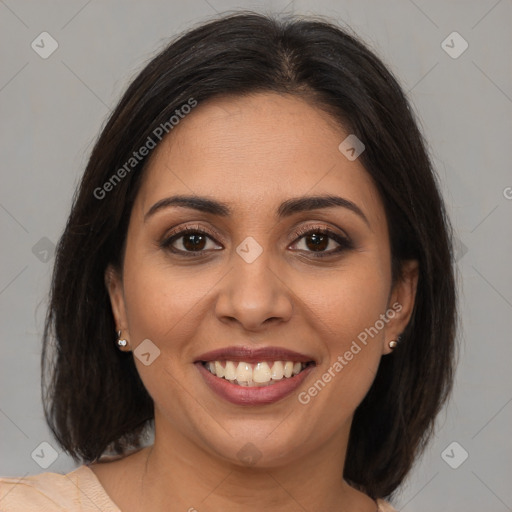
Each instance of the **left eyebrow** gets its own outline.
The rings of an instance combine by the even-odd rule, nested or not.
[[[323,195],[319,196],[307,196],[292,198],[285,201],[277,208],[277,215],[280,219],[288,217],[296,213],[307,211],[336,207],[342,207],[351,211],[357,215],[371,228],[367,218],[359,207],[353,202],[343,197],[332,195]],[[178,195],[161,199],[152,206],[144,216],[144,222],[158,211],[173,206],[193,209],[223,217],[231,216],[232,211],[228,204],[200,196],[190,196]]]

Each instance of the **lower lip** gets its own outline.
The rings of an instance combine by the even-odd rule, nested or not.
[[[199,362],[195,364],[206,382],[211,389],[221,397],[232,403],[239,405],[257,405],[270,404],[282,399],[292,393],[300,385],[313,369],[315,365],[310,365],[294,377],[288,378],[284,377],[279,381],[274,384],[260,387],[247,387],[234,384],[224,378],[220,378],[214,375],[204,367],[202,363]]]

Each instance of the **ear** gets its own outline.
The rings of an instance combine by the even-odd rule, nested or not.
[[[116,331],[122,331],[121,337],[129,339],[128,325],[126,311],[124,296],[124,289],[121,274],[113,266],[109,265],[105,272],[105,284],[109,294],[113,314],[116,326]]]
[[[396,341],[409,322],[414,308],[418,280],[419,272],[419,264],[417,260],[408,260],[402,263],[402,272],[390,295],[388,307],[388,311],[394,311],[394,316],[387,315],[390,319],[387,324],[385,331],[385,336],[383,342],[383,354],[390,354],[392,351],[388,344],[392,340]]]

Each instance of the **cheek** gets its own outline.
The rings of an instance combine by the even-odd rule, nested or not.
[[[204,281],[196,280],[192,287],[189,279],[180,272],[144,257],[134,258],[125,260],[124,277],[125,300],[129,331],[134,352],[134,362],[146,389],[157,405],[169,402],[169,390],[173,390],[173,400],[181,409],[186,405],[180,382],[184,381],[182,361],[187,358],[183,355],[190,349],[189,342],[197,328],[197,322],[194,323],[194,317],[208,289],[204,283],[204,289],[198,284]],[[147,365],[137,357],[137,346],[148,338],[157,348],[158,355],[151,364]]]
[[[327,347],[332,355],[338,355],[351,340],[356,339],[359,334],[375,324],[381,314],[385,312],[386,308],[389,289],[389,278],[381,265],[375,262],[370,262],[368,257],[366,264],[363,260],[360,264],[349,265],[346,269],[336,271],[324,279],[309,284],[308,295],[304,295],[307,290],[303,291],[302,296],[309,296],[308,305],[315,315],[325,326],[325,335],[328,340]]]
[[[173,267],[156,258],[142,254],[138,258],[127,259],[125,263],[125,300],[130,331],[131,335],[140,341],[145,338],[150,338],[163,347],[169,343],[165,340],[173,340],[173,347],[178,348],[179,340],[183,338],[186,330],[193,327],[193,317],[199,310],[208,292],[219,279],[207,272],[202,272],[200,279],[191,267]]]
[[[348,417],[361,402],[372,384],[382,355],[382,345],[383,329],[375,329],[375,325],[381,327],[380,315],[386,312],[389,281],[384,266],[368,257],[366,264],[349,265],[345,270],[339,271],[324,280],[324,286],[316,285],[308,290],[314,295],[309,302],[315,321],[322,330],[322,342],[326,356],[319,368],[316,384],[305,390],[304,402],[309,399],[317,401],[318,413],[325,425],[329,425],[333,428]],[[332,403],[336,403],[336,409],[332,409]]]

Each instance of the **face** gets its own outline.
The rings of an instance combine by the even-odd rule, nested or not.
[[[382,357],[389,353],[388,342],[397,338],[410,319],[417,280],[415,261],[405,266],[405,278],[392,287],[388,226],[383,204],[370,177],[358,159],[349,161],[337,147],[349,134],[324,112],[297,97],[262,92],[248,97],[217,99],[197,106],[164,140],[153,154],[131,214],[122,273],[106,272],[115,321],[129,342],[139,374],[155,403],[156,442],[167,436],[220,459],[242,464],[246,455],[269,467],[293,461],[330,445],[330,450],[341,450],[355,410],[371,386]],[[179,204],[168,199],[178,195],[206,199],[212,203]],[[313,196],[341,198],[330,204],[301,201]],[[279,376],[291,366],[276,361],[299,363],[291,377]],[[222,376],[214,376],[205,366],[206,360]],[[209,352],[221,349],[228,352],[204,356]]]

